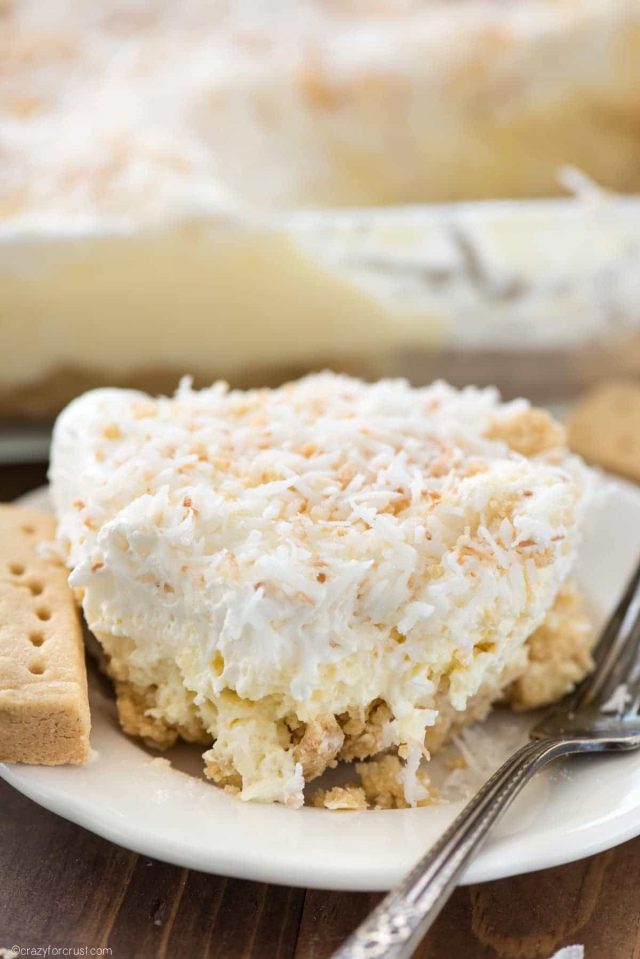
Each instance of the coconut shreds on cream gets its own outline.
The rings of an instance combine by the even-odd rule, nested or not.
[[[418,390],[399,380],[370,384],[324,372],[273,390],[231,391],[222,383],[196,393],[185,380],[174,398],[153,399],[138,392],[102,388],[76,399],[58,418],[53,439],[51,482],[62,547],[89,626],[105,648],[114,677],[152,695],[144,714],[168,727],[200,730],[213,744],[204,755],[208,775],[248,799],[302,805],[305,780],[339,757],[346,718],[366,716],[371,704],[383,701],[390,711],[376,748],[398,747],[404,761],[404,795],[410,804],[425,798],[417,774],[427,729],[445,706],[461,712],[478,692],[496,700],[507,682],[526,670],[526,640],[544,619],[573,564],[589,479],[582,462],[566,453],[559,428],[548,420],[552,441],[525,457],[522,433],[539,423],[526,400],[501,405],[496,390],[455,390],[442,382]]]

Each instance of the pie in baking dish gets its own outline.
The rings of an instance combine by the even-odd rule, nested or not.
[[[244,202],[270,209],[367,205],[557,194],[557,167],[573,163],[610,188],[632,191],[640,186],[640,134],[637,123],[640,76],[640,1],[630,0],[279,0],[275,3],[144,0],[133,5],[111,0],[97,6],[64,1],[53,6],[34,0],[5,0],[0,10],[4,69],[0,79],[1,215],[9,222],[48,232],[75,220],[89,227],[111,222],[140,223],[207,213]]]
[[[81,391],[100,385],[135,386],[153,392],[167,391],[187,371],[203,386],[222,376],[239,385],[273,384],[327,364],[371,377],[413,371],[403,351],[420,352],[424,369],[439,347],[471,343],[501,350],[523,343],[568,350],[573,365],[573,345],[637,318],[637,211],[620,203],[599,211],[590,204],[405,210],[401,205],[558,194],[557,168],[574,164],[609,190],[640,190],[640,0],[270,0],[147,0],[89,3],[0,0],[0,277],[4,363],[0,364],[0,416],[50,416]],[[361,209],[390,204],[400,207],[389,220]],[[303,217],[310,206],[325,213],[311,230]],[[357,209],[351,221],[329,210],[336,206]],[[270,324],[263,323],[265,302],[272,306]],[[184,336],[174,336],[179,313]],[[281,213],[298,211],[294,224]]]

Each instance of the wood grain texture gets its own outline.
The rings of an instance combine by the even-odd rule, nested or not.
[[[299,890],[210,876],[161,863],[123,850],[48,812],[0,782],[0,945],[109,946],[115,959],[326,959],[380,898],[376,895]],[[587,959],[640,959],[640,838],[595,857],[556,869],[457,890],[417,955],[417,959],[545,959],[564,944],[583,943]]]
[[[51,946],[109,946],[115,959],[172,959],[184,956],[190,959],[293,959],[305,891],[205,875],[132,854],[41,808],[0,781],[0,947],[8,948],[16,942],[24,947]]]
[[[33,463],[24,465],[12,464],[0,464],[0,502],[9,502],[28,491],[44,485],[47,481],[47,464]]]
[[[115,959],[326,959],[378,901],[379,895],[306,891],[214,877],[171,866],[128,852],[35,805],[0,781],[0,949],[12,946],[109,947]],[[600,855],[555,869],[457,890],[416,955],[418,959],[547,959],[555,949],[573,943],[583,943],[587,959],[640,959],[640,842],[639,838]],[[0,468],[0,499],[9,499],[42,481],[45,468]]]

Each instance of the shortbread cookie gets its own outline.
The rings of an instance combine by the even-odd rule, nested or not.
[[[640,384],[632,381],[615,381],[605,383],[588,393],[578,404],[568,419],[568,439],[571,449],[583,456],[587,460],[604,468],[640,481]]]
[[[55,536],[55,518],[34,510],[3,504],[0,508],[0,761],[51,765],[86,762],[89,757],[90,717],[81,625],[63,565],[51,557],[39,554],[38,545]]]

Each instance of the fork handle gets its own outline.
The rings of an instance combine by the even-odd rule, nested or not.
[[[558,756],[575,751],[577,743],[564,740],[546,739],[527,743],[501,766],[470,801],[442,836],[400,884],[392,890],[334,954],[331,959],[408,959],[445,904],[463,870],[495,822],[536,771]]]

